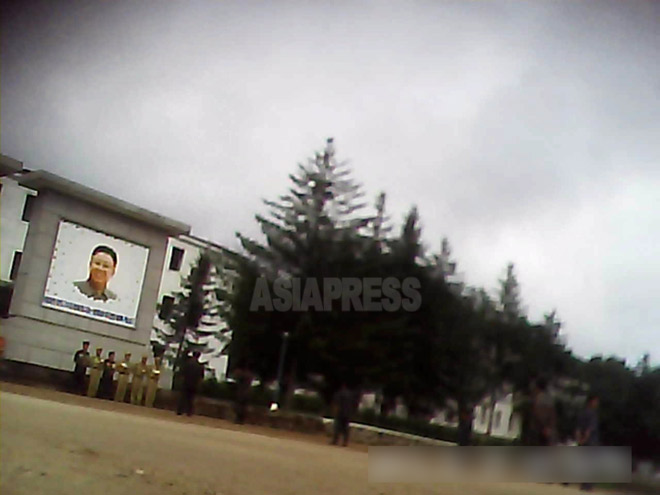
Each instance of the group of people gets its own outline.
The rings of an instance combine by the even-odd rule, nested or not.
[[[523,426],[523,444],[529,446],[583,446],[594,447],[600,445],[599,406],[599,397],[593,393],[588,396],[584,407],[577,419],[573,438],[560,439],[558,431],[557,411],[554,400],[548,390],[548,385],[546,380],[541,379],[536,382],[532,395],[532,399]],[[589,491],[593,488],[591,483],[583,483],[580,489]]]
[[[74,355],[73,387],[76,392],[83,395],[124,402],[126,390],[128,390],[130,376],[130,403],[139,405],[143,403],[150,405],[155,397],[150,397],[149,385],[157,385],[158,375],[160,371],[160,359],[156,359],[152,366],[147,363],[148,357],[144,355],[139,363],[131,363],[131,353],[126,353],[122,362],[117,363],[114,351],[109,351],[105,360],[102,356],[103,348],[97,348],[94,356],[89,353],[90,341],[84,341],[81,348]],[[190,356],[186,356],[181,369],[182,386],[177,409],[177,415],[186,414],[190,417],[194,411],[195,396],[204,378],[205,370],[204,365],[199,362],[200,353],[196,351]],[[119,379],[115,389],[115,376],[118,372]],[[156,391],[151,389],[152,396]],[[89,382],[87,379],[89,369]]]
[[[142,402],[148,378],[153,377],[157,378],[160,366],[159,359],[152,365],[147,364],[148,357],[143,355],[140,362],[131,364],[131,353],[126,353],[122,362],[116,362],[116,353],[112,351],[108,352],[107,357],[102,358],[103,348],[97,348],[93,356],[89,353],[90,341],[84,341],[81,348],[74,355],[73,387],[76,393],[83,395],[124,402],[130,376],[131,404],[141,404]],[[118,372],[119,380],[115,391],[115,376]],[[89,371],[89,382],[87,381],[88,369]]]
[[[587,397],[585,407],[578,417],[573,440],[560,441],[558,430],[557,413],[555,402],[548,390],[547,380],[540,379],[536,383],[533,390],[529,408],[526,415],[523,427],[523,444],[530,446],[554,446],[563,445],[596,446],[600,445],[599,418],[598,412],[599,404],[599,399],[597,395],[592,394]]]

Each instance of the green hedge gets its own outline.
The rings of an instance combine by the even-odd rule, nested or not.
[[[228,382],[220,382],[215,379],[210,379],[203,382],[200,389],[200,394],[207,397],[220,400],[232,401],[236,400],[237,387],[236,383]],[[262,387],[252,387],[249,399],[249,404],[259,406],[268,407],[273,400],[273,393]]]
[[[220,400],[234,401],[236,398],[236,383],[228,382],[220,382],[215,379],[210,379],[203,382],[200,390],[200,394],[207,397]],[[294,395],[292,403],[292,410],[299,412],[321,415],[326,410],[326,405],[322,398],[317,396],[310,396]],[[249,403],[253,405],[268,407],[272,402],[274,398],[273,392],[263,387],[253,387],[250,394]]]
[[[458,433],[457,428],[447,426],[432,424],[420,419],[406,419],[393,416],[381,417],[373,409],[361,411],[354,419],[355,422],[391,430],[444,441],[456,443],[458,439]],[[229,382],[219,382],[214,379],[203,381],[200,393],[207,397],[221,400],[234,401],[236,397],[236,384]],[[320,415],[328,412],[328,406],[320,396],[311,396],[293,395],[292,410],[297,412]],[[273,393],[267,389],[260,387],[253,387],[250,396],[249,403],[253,405],[268,407],[273,399]],[[506,446],[515,445],[513,441],[472,433],[473,445],[490,446]]]
[[[364,424],[438,440],[457,443],[458,439],[458,430],[454,427],[432,424],[424,420],[410,418],[406,419],[394,416],[381,417],[374,410],[365,410],[358,414],[354,421]],[[473,433],[472,438],[473,445],[488,446],[510,446],[515,444],[515,442],[507,439],[496,438],[481,434]]]
[[[312,414],[321,415],[326,411],[326,405],[324,400],[318,396],[310,396],[294,395],[292,403],[292,408],[294,411]]]

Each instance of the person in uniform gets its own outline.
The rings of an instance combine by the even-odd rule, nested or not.
[[[117,299],[117,295],[108,289],[108,283],[115,274],[117,266],[117,254],[113,249],[107,246],[101,245],[94,248],[90,259],[89,268],[89,275],[87,280],[74,282],[74,285],[80,293],[91,299],[104,302]]]
[[[158,382],[160,377],[161,357],[154,358],[154,364],[149,367],[148,381],[145,402],[145,407],[153,407],[155,400],[158,388]]]
[[[126,391],[128,384],[130,376],[131,368],[130,359],[131,361],[131,353],[125,353],[124,360],[117,366],[117,370],[119,374],[117,389],[116,391],[114,400],[118,402],[125,402]]]
[[[101,377],[103,372],[104,365],[104,361],[102,357],[102,348],[97,348],[95,356],[92,357],[91,363],[91,367],[90,378],[87,394],[90,397],[96,397],[97,395]]]
[[[116,364],[115,361],[115,351],[109,351],[108,356],[104,362],[104,366],[103,373],[100,386],[101,390],[101,397],[107,399],[112,400],[113,396],[113,388],[115,369]]]
[[[82,344],[82,348],[77,351],[74,355],[73,360],[75,364],[73,374],[73,381],[74,391],[79,394],[84,395],[86,391],[85,388],[85,381],[87,368],[90,363],[90,355],[89,350],[90,342],[85,340]]]
[[[133,367],[131,390],[131,404],[137,405],[141,405],[145,384],[145,378],[149,370],[147,363],[148,357],[147,355],[143,355],[141,361]]]
[[[195,351],[192,356],[187,359],[183,366],[183,388],[180,395],[177,411],[177,415],[186,414],[192,417],[194,410],[194,404],[195,396],[204,377],[204,365],[198,361],[201,355],[199,351]]]

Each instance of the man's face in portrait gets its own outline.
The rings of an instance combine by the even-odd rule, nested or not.
[[[112,277],[115,273],[116,269],[114,261],[110,254],[103,252],[97,252],[92,257],[90,263],[90,280],[95,287],[100,288],[105,288]]]

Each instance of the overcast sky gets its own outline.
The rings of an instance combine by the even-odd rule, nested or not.
[[[254,214],[262,211],[261,198],[275,198],[287,190],[289,173],[334,135],[339,159],[347,159],[370,197],[387,191],[389,212],[398,225],[412,204],[419,206],[427,248],[438,251],[442,236],[448,236],[466,282],[495,290],[508,262],[515,262],[523,299],[532,320],[556,307],[570,345],[578,355],[617,354],[633,365],[645,351],[660,363],[660,247],[660,2],[356,1],[341,2],[159,1],[47,1],[14,2],[2,12],[1,149],[30,168],[47,170],[190,224],[195,234],[236,249],[235,231],[258,235]]]

